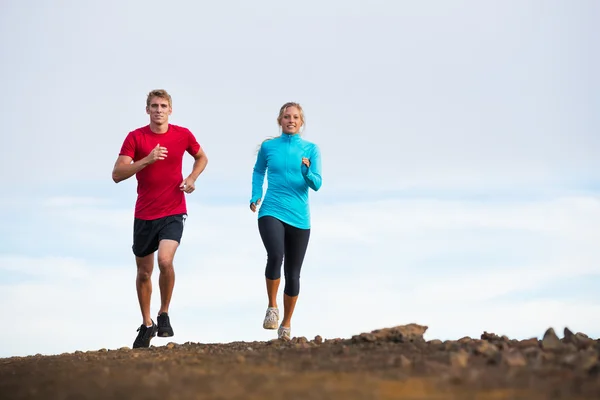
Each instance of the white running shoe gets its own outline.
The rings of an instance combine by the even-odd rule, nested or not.
[[[263,324],[263,328],[266,329],[270,329],[272,330],[277,329],[279,318],[279,311],[277,308],[269,307],[266,312],[265,318]]]
[[[291,329],[290,327],[286,327],[280,326],[278,330],[278,337],[279,339],[290,340],[291,338]]]

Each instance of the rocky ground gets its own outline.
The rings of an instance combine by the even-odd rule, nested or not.
[[[455,341],[423,340],[427,326],[412,324],[360,334],[348,339],[294,338],[290,341],[238,342],[223,344],[186,343],[132,350],[128,348],[48,356],[17,357],[0,359],[0,399],[179,399],[407,399],[600,399],[600,339],[595,340],[581,333],[574,334],[565,327],[562,339],[558,337],[553,329],[548,329],[542,339],[515,340],[485,332],[478,338],[465,338]]]

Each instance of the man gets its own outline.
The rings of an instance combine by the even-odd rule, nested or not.
[[[168,120],[172,112],[172,98],[165,90],[152,90],[147,97],[146,111],[150,118],[150,123],[129,133],[123,143],[112,173],[113,180],[117,183],[136,175],[138,194],[135,207],[133,241],[132,249],[135,256],[137,266],[136,289],[143,320],[132,348],[149,347],[150,341],[154,336],[169,337],[174,335],[168,314],[175,278],[173,263],[174,257],[181,240],[187,213],[185,193],[191,194],[195,189],[195,182],[207,165],[207,156],[192,133],[186,128],[170,124]],[[152,287],[151,277],[154,265],[154,253],[158,251],[157,259],[160,272],[159,283],[161,298],[161,305],[157,318],[157,324],[151,319],[150,310]],[[182,162],[185,151],[195,158],[191,174],[183,180]]]

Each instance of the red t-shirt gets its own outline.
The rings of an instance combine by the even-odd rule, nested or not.
[[[192,156],[197,154],[201,147],[192,133],[186,128],[170,124],[165,134],[158,134],[151,131],[149,125],[137,129],[129,133],[125,139],[119,154],[131,157],[134,162],[144,158],[155,148],[157,144],[167,149],[167,157],[163,160],[158,160],[136,173],[138,195],[135,207],[135,218],[146,220],[151,220],[182,213],[187,213],[185,196],[179,185],[183,182],[182,167],[183,156],[186,151]]]

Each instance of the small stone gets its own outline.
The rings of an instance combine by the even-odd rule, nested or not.
[[[464,337],[458,340],[458,343],[463,344],[467,344],[471,342],[472,342],[472,338],[471,338],[467,336],[465,337]]]
[[[169,342],[166,346],[167,349],[171,349],[175,348],[175,343],[171,342]]]
[[[527,347],[522,350],[522,354],[526,356],[527,357],[532,357],[530,358],[536,357],[540,350],[538,347]]]
[[[247,347],[246,350],[250,352],[254,351],[255,350],[251,347]]]
[[[435,339],[428,342],[428,344],[432,346],[442,346],[443,344],[443,342],[442,341],[438,339]]]
[[[303,337],[298,337],[297,340],[298,343],[302,343],[303,344],[308,343],[308,342],[307,338],[302,336]]]
[[[319,345],[323,343],[323,339],[320,335],[316,335],[314,339],[314,343],[318,344]]]
[[[427,360],[429,361],[425,361],[425,367],[428,372],[435,373],[439,373],[443,372],[448,371],[449,367],[448,365],[437,361]]]
[[[448,340],[443,343],[444,345],[444,350],[449,351],[457,351],[461,347],[459,342],[455,341]]]
[[[402,368],[407,369],[411,367],[413,362],[404,355],[400,355],[400,356],[398,359],[399,363]]]
[[[237,355],[236,360],[237,363],[241,364],[245,363],[246,359],[243,355]]]
[[[119,351],[128,352],[132,350],[128,347],[122,347],[118,349]]]
[[[542,340],[542,348],[545,350],[557,350],[561,348],[562,347],[562,343],[556,334],[553,328],[548,328],[545,333]]]
[[[101,348],[103,349],[98,350],[98,352],[103,353],[105,353],[109,351],[105,348]]]
[[[455,368],[466,368],[468,364],[469,359],[469,355],[466,351],[462,350],[459,351],[450,353],[450,364]]]
[[[510,367],[523,367],[527,366],[527,361],[523,354],[517,350],[510,350],[502,353],[502,362],[506,365]]]

